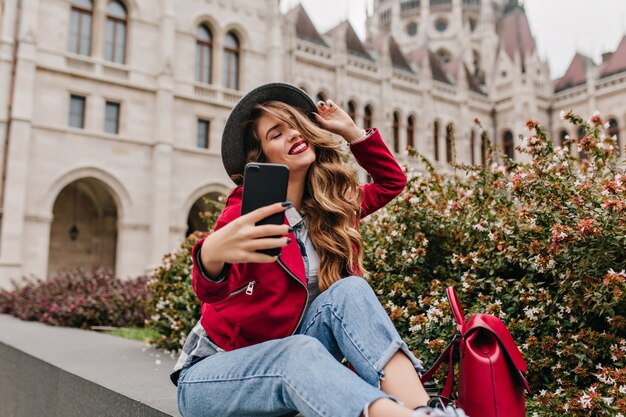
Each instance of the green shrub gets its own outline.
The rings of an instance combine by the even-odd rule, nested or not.
[[[161,335],[152,341],[154,346],[173,352],[180,351],[187,335],[199,319],[201,314],[200,303],[193,290],[191,278],[192,262],[191,250],[194,244],[207,234],[200,232],[194,232],[186,239],[177,251],[164,256],[162,265],[158,267],[147,286],[153,295],[152,301],[149,307],[149,317],[145,325],[156,330]]]
[[[188,236],[177,251],[165,255],[161,266],[157,268],[150,280],[148,287],[153,296],[149,308],[149,318],[145,324],[149,327],[153,328],[161,335],[152,341],[153,346],[173,352],[177,352],[181,350],[188,334],[200,318],[201,314],[200,303],[193,290],[191,278],[192,264],[191,250],[196,242],[207,235],[207,233],[197,231]],[[207,230],[212,230],[219,214],[224,206],[223,201],[215,202],[206,198],[205,202],[209,209],[200,216],[206,224]]]
[[[412,172],[405,192],[363,226],[362,233],[365,240],[367,267],[372,273],[372,284],[393,321],[418,356],[430,365],[453,337],[455,327],[445,294],[445,287],[454,284],[467,313],[485,312],[500,316],[510,329],[528,364],[528,379],[535,394],[528,400],[528,412],[543,416],[617,415],[626,411],[626,319],[626,177],[619,161],[614,138],[608,137],[599,115],[595,114],[588,123],[569,113],[566,118],[576,126],[584,126],[586,134],[582,140],[567,142],[564,148],[555,147],[535,121],[527,122],[531,133],[519,150],[529,162],[506,160],[483,167],[456,166],[454,174],[439,174],[425,161],[427,173]],[[588,160],[578,161],[566,149],[575,145],[588,155]]]
[[[38,321],[51,325],[87,328],[94,326],[112,326],[116,327],[143,326],[146,316],[146,301],[149,297],[146,287],[147,276],[129,280],[121,280],[114,277],[111,272],[101,268],[94,268],[89,271],[78,269],[58,273],[50,279],[45,281],[35,278],[25,278],[20,282],[13,282],[13,290],[0,290],[0,313],[10,314],[23,320]]]

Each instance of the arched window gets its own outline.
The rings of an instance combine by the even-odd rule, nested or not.
[[[564,147],[568,138],[568,134],[567,130],[563,129],[559,131],[559,145],[560,147]]]
[[[514,159],[514,140],[513,133],[509,130],[508,130],[504,132],[502,142],[503,150],[506,156],[511,159]]]
[[[364,128],[367,129],[371,128],[373,125],[373,113],[371,105],[366,105],[364,109],[364,120],[363,125],[364,123]]]
[[[69,52],[89,56],[91,53],[91,41],[93,10],[93,4],[91,0],[72,0],[70,23]]]
[[[409,146],[413,149],[415,149],[415,142],[414,138],[415,126],[415,117],[412,115],[407,118],[406,136],[407,134],[407,146]]]
[[[487,157],[489,150],[489,144],[487,138],[485,134],[481,134],[481,166],[485,166],[487,162]]]
[[[350,100],[348,103],[348,114],[353,121],[355,121],[356,115],[356,105],[354,101]]]
[[[619,133],[619,128],[617,120],[613,118],[608,119],[609,127],[607,131],[608,136],[611,137],[615,136],[616,138],[616,144],[618,151],[618,155],[621,155],[621,147]]]
[[[228,88],[236,90],[239,89],[239,78],[240,44],[238,39],[233,32],[228,32],[224,41],[224,52],[223,75],[224,86]]]
[[[449,123],[446,127],[446,161],[449,163],[453,162],[454,156],[454,142],[453,144],[454,136],[454,127],[452,123]]]
[[[209,28],[203,24],[198,26],[196,33],[196,51],[195,74],[195,81],[206,83],[211,83],[212,79],[212,73],[211,69],[212,65],[213,37]]]
[[[475,135],[476,137],[475,130],[472,129],[470,133],[470,152],[471,164],[475,166],[476,161],[475,160],[475,148],[476,144],[475,142],[476,140]]]
[[[580,142],[584,137],[586,132],[584,128],[582,126],[578,128],[577,133],[577,137]],[[581,150],[579,154],[579,158],[580,160],[584,160],[588,159],[588,154],[583,150]]]
[[[434,150],[434,157],[435,161],[439,161],[439,122],[435,120],[434,125],[434,134],[433,138]]]
[[[327,96],[323,91],[319,91],[315,99],[315,101],[316,103],[320,101],[325,101],[327,100]]]
[[[125,6],[118,0],[110,0],[107,6],[106,28],[105,35],[105,49],[104,53],[105,60],[121,64],[125,64],[126,52],[127,18],[127,11]]]
[[[400,132],[400,117],[398,112],[397,111],[393,113],[393,123],[392,127],[393,141],[393,150],[395,153],[399,153],[400,149],[400,140],[399,136]]]

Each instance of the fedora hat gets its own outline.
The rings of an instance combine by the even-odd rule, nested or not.
[[[312,99],[301,89],[293,85],[285,83],[268,83],[260,86],[249,92],[239,100],[232,110],[226,122],[222,137],[221,151],[222,161],[226,171],[231,178],[235,174],[243,174],[246,163],[246,154],[245,143],[246,125],[257,104],[263,104],[270,101],[281,101],[298,109],[315,122],[313,112],[318,111]]]

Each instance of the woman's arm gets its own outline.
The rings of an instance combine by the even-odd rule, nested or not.
[[[350,148],[357,161],[372,177],[373,183],[362,185],[363,195],[360,216],[362,218],[372,213],[385,205],[400,193],[406,184],[406,176],[389,150],[382,139],[377,129],[367,132],[357,126],[347,113],[330,100],[317,102],[318,113],[314,113],[316,119],[322,127],[336,134],[340,135],[350,144]]]
[[[367,138],[356,143],[351,144],[350,148],[360,166],[366,170],[372,178],[373,182],[362,185],[362,197],[360,218],[363,218],[381,208],[403,191],[407,181],[406,176],[396,160],[380,136],[378,129],[374,129]]]
[[[257,222],[272,214],[284,211],[289,206],[279,203],[262,207],[238,218],[238,205],[227,207],[219,218],[214,232],[205,238],[197,242],[192,251],[193,268],[192,273],[192,282],[194,291],[199,299],[203,302],[215,302],[229,295],[232,284],[237,283],[247,262],[264,263],[274,262],[277,257],[255,252],[259,249],[264,249],[287,246],[289,239],[284,237],[279,238],[273,237],[287,234],[289,229],[288,225],[268,225],[256,226]]]

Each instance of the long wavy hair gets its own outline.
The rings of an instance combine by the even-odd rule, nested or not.
[[[320,259],[320,265],[318,271],[318,284],[321,291],[326,290],[331,284],[345,276],[352,275],[362,275],[366,273],[363,264],[363,243],[358,227],[361,197],[361,191],[356,174],[345,162],[341,144],[333,136],[330,132],[320,127],[294,107],[279,101],[271,101],[261,105],[257,105],[250,117],[246,130],[245,144],[247,162],[266,162],[266,158],[262,151],[261,142],[257,135],[257,121],[262,114],[269,114],[298,131],[306,142],[315,152],[315,160],[307,172],[302,206],[309,235]],[[236,182],[241,180],[241,173],[233,177]]]

